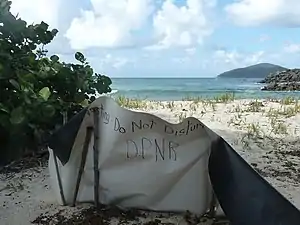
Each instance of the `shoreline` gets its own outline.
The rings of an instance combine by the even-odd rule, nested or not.
[[[300,210],[300,197],[299,193],[300,183],[300,104],[292,98],[287,98],[277,102],[265,100],[219,98],[220,103],[209,100],[196,99],[188,101],[152,101],[124,98],[115,100],[122,106],[132,110],[150,113],[160,117],[172,123],[178,123],[187,117],[191,116],[198,119],[212,130],[224,138],[253,168]],[[6,225],[13,224],[28,225],[38,216],[45,213],[52,215],[63,209],[62,216],[71,216],[88,208],[84,204],[74,208],[59,206],[54,200],[49,182],[48,168],[37,166],[14,174],[6,179],[5,174],[0,174],[0,205],[3,209],[0,212],[1,224]],[[146,218],[140,218],[140,222],[145,223],[150,220],[158,220],[175,224],[182,220],[182,224],[187,224],[183,215],[162,215],[158,216],[154,213],[149,213]],[[208,225],[212,223],[204,222],[199,224]]]
[[[235,100],[266,100],[279,101],[283,99],[289,98],[291,99],[300,100],[300,91],[259,91],[262,92],[262,96],[259,97],[255,96],[244,96],[240,93],[230,92],[225,92],[221,94],[217,94],[208,96],[195,95],[193,96],[186,95],[188,96],[182,96],[174,98],[166,97],[158,97],[160,98],[145,96],[141,97],[137,96],[126,95],[120,94],[118,90],[117,92],[113,93],[105,94],[109,97],[111,97],[115,99],[122,98],[126,98],[134,100],[153,101],[161,102],[162,101],[191,101],[199,99],[204,100],[213,100],[226,97],[228,95],[233,96],[234,101]],[[100,98],[101,95],[96,96]],[[244,91],[242,94],[245,94]],[[267,94],[270,93],[269,95]]]

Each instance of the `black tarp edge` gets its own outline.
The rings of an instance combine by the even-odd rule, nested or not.
[[[232,224],[233,225],[300,225],[300,212],[295,206],[284,197],[263,178],[223,139],[220,137],[212,143],[211,154],[209,160],[209,173],[213,189],[225,214]]]
[[[50,137],[48,141],[48,145],[53,151],[60,161],[61,161],[62,165],[64,165],[68,162],[77,134],[88,109],[89,108],[85,108],[73,117],[63,126],[58,130]]]

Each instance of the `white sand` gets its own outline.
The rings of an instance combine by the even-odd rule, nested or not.
[[[278,190],[296,206],[300,209],[300,197],[299,193],[300,187],[299,183],[300,179],[300,138],[296,137],[300,135],[300,114],[295,111],[300,112],[300,108],[297,110],[295,104],[286,105],[281,103],[262,101],[263,107],[258,107],[258,103],[251,104],[251,100],[238,100],[228,103],[217,103],[196,101],[160,102],[147,102],[145,108],[140,111],[145,111],[156,115],[171,122],[175,123],[181,120],[185,117],[191,116],[196,117],[221,136],[249,163],[257,167],[263,176]],[[80,206],[75,208],[58,206],[53,199],[51,190],[49,189],[48,172],[48,168],[32,169],[15,174],[12,178],[4,179],[4,175],[0,175],[0,225],[28,225],[34,219],[42,213],[51,211],[53,213],[62,209],[69,213],[80,210]],[[179,216],[166,217],[166,219],[176,224],[185,224],[183,218]],[[298,156],[292,156],[289,152],[298,153]],[[156,214],[151,214],[148,219],[153,219]],[[143,103],[136,103],[137,106],[145,106]]]

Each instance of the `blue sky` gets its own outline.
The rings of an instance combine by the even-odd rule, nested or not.
[[[224,71],[263,62],[267,62],[277,64],[291,68],[300,67],[300,0],[152,0],[20,0],[12,0],[12,12],[29,22],[35,22],[46,21],[51,27],[59,29],[59,34],[47,48],[50,54],[58,54],[64,61],[73,61],[73,56],[76,51],[82,51],[97,73],[107,74],[111,77],[213,77]]]

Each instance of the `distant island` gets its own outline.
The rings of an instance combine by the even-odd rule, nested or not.
[[[288,69],[281,66],[280,66],[268,63],[258,63],[260,64],[252,65],[247,67],[234,69],[220,74],[218,77],[223,78],[262,78],[262,79],[269,75],[269,74],[284,71]]]

